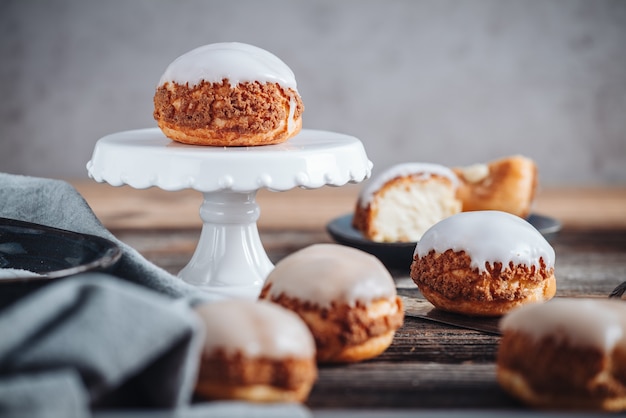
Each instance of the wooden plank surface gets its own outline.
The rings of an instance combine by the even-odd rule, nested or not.
[[[151,228],[179,229],[200,227],[199,209],[203,198],[200,192],[189,190],[170,192],[154,188],[139,190],[126,186],[116,187],[87,180],[76,180],[71,182],[85,198],[96,214],[107,227],[116,229],[129,228]],[[324,187],[313,190],[295,189],[283,192],[258,191],[257,201],[261,209],[261,215],[258,224],[260,229],[305,230],[320,230],[334,218],[353,211],[361,185],[348,185],[341,187]],[[540,190],[534,204],[534,212],[556,218],[567,228],[586,229],[626,229],[626,187],[616,188],[546,188]]]
[[[454,410],[480,411],[499,410],[532,412],[504,393],[496,383],[494,366],[500,337],[408,317],[398,331],[390,348],[378,358],[358,364],[319,367],[319,376],[307,404],[313,411],[383,409],[410,409],[423,410],[448,408]],[[554,237],[552,242],[556,253],[557,296],[579,297],[583,296],[606,297],[614,287],[626,279],[626,230],[571,230],[566,228]],[[112,231],[121,239],[136,248],[150,260],[176,274],[189,260],[199,237],[199,230],[155,230],[145,231],[125,228]],[[261,231],[261,239],[272,261],[277,262],[289,253],[316,242],[331,242],[325,231],[280,231]],[[393,272],[400,294],[420,297],[419,292],[408,276],[408,269]]]

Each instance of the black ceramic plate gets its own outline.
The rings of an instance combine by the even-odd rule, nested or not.
[[[115,264],[121,256],[121,250],[117,245],[109,240],[96,236],[77,233],[36,224],[0,217],[0,284],[32,282],[43,282],[88,271],[99,270],[105,270]],[[26,277],[7,277],[12,270],[7,270],[3,274],[1,269],[25,270],[29,272],[37,273]]]
[[[336,218],[327,225],[327,231],[335,241],[341,244],[357,248],[372,254],[378,258],[390,269],[409,269],[411,264],[416,242],[404,243],[382,243],[373,241],[366,238],[357,230],[352,225],[352,213]],[[531,214],[527,220],[541,233],[549,240],[560,230],[561,226],[560,222],[552,218],[536,214]]]

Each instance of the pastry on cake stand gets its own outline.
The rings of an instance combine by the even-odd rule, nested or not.
[[[204,199],[199,212],[203,223],[201,235],[195,251],[190,261],[178,274],[181,279],[214,294],[228,297],[257,298],[267,275],[273,267],[262,245],[256,223],[260,213],[256,198],[257,191],[263,188],[279,192],[298,187],[307,189],[361,182],[370,176],[372,166],[360,141],[354,137],[333,132],[303,129],[298,135],[281,144],[258,147],[208,147],[181,144],[170,140],[157,128],[119,132],[106,136],[97,141],[92,157],[87,166],[89,176],[98,182],[105,182],[114,186],[128,185],[134,188],[143,189],[155,186],[167,191],[193,189],[203,193]]]

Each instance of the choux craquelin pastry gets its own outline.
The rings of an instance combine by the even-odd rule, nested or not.
[[[355,362],[376,357],[389,347],[397,329],[403,324],[404,312],[401,300],[397,295],[394,281],[387,269],[376,257],[357,249],[336,244],[315,244],[295,252],[280,260],[268,276],[260,297],[281,305],[295,312],[306,322],[315,338],[318,363]]]
[[[425,298],[439,309],[474,316],[500,316],[515,308],[528,303],[548,301],[556,294],[556,281],[554,273],[555,251],[545,238],[527,221],[517,216],[502,211],[472,211],[453,215],[437,223],[426,232],[416,246],[410,272],[411,277]]]
[[[306,400],[317,377],[317,367],[315,355],[315,342],[306,324],[294,313],[275,304],[265,301],[237,300],[224,300],[201,305],[195,308],[205,328],[205,338],[195,392],[202,397],[214,400],[241,400],[257,402],[302,402]]]
[[[538,168],[532,159],[518,155],[506,157],[483,164],[475,164],[465,167],[454,169],[460,180],[458,195],[463,204],[462,211],[488,210],[496,210],[508,212],[524,218],[528,217],[531,211],[538,184]]]
[[[175,141],[187,144],[218,146],[256,146],[282,143],[301,131],[304,106],[298,91],[294,73],[286,64],[274,55],[260,48],[242,43],[231,42],[205,45],[183,54],[170,64],[160,78],[154,97],[154,117],[164,134]]]
[[[457,198],[458,178],[451,169],[438,164],[426,163],[403,163],[391,167],[369,181],[361,191],[356,205],[352,225],[368,239],[379,242],[417,242],[428,228],[437,222],[453,214],[460,212],[462,207],[461,201]]]
[[[626,411],[626,302],[620,300],[602,299],[574,299],[556,298],[544,304],[531,304],[512,311],[499,322],[502,334],[497,356],[497,379],[502,388],[511,395],[532,407],[545,409],[613,411]]]

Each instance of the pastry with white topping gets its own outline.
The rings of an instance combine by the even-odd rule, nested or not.
[[[376,357],[389,347],[397,329],[403,324],[404,312],[401,300],[397,295],[394,281],[389,272],[376,257],[357,249],[335,244],[316,244],[300,250],[279,261],[268,277],[260,297],[281,305],[295,312],[306,322],[315,338],[318,362],[327,363],[355,362]]]
[[[474,211],[456,214],[437,223],[426,232],[416,246],[410,272],[411,277],[425,298],[436,307],[447,311],[476,316],[500,316],[519,306],[529,303],[546,301],[552,298],[556,291],[556,281],[554,273],[555,251],[543,236],[527,221],[517,216],[501,211]]]
[[[241,400],[257,402],[302,402],[306,400],[317,377],[317,369],[314,340],[306,324],[294,313],[277,305],[264,301],[236,300],[225,300],[201,305],[195,309],[205,327],[205,338],[195,392],[202,397],[215,400]]]
[[[286,64],[274,55],[260,48],[246,44],[230,42],[205,45],[183,54],[170,64],[160,78],[154,97],[154,118],[165,135],[178,142],[195,145],[226,146],[256,146],[282,143],[294,136],[301,130],[304,105],[298,92],[294,73]]]
[[[458,178],[452,170],[442,165],[426,163],[406,163],[393,166],[368,182],[361,191],[355,208],[352,225],[368,239],[378,242],[417,242],[428,228],[437,222],[461,211],[462,203],[457,197]]]
[[[549,303],[524,306],[511,312],[500,321],[502,334],[497,357],[497,379],[503,389],[516,398],[532,407],[545,409],[610,411],[615,412],[626,410],[626,304],[620,300],[594,299],[563,299],[553,299]]]

